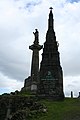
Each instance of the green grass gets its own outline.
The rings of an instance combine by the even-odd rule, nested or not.
[[[47,113],[44,114],[39,116],[39,117],[32,120],[80,120],[80,99],[74,98],[75,99],[67,98],[63,101],[56,101],[58,102],[48,100],[44,100],[40,101],[40,102],[45,104],[47,107]]]
[[[66,98],[62,101],[61,101],[45,100],[47,99],[38,101],[39,102],[45,106],[47,107],[47,111],[46,113],[40,112],[39,113],[35,111],[37,110],[35,109],[32,111],[34,115],[33,115],[27,120],[80,120],[80,98]],[[24,93],[22,94],[17,95],[5,96],[1,96],[0,99],[0,120],[4,120],[3,117],[5,118],[7,106],[9,99],[13,99],[13,102],[16,104],[11,104],[15,106],[14,108],[17,110],[17,107],[20,107],[20,104],[22,108],[22,104],[23,106],[22,102],[26,105],[25,103],[29,102],[29,98],[30,99],[34,102],[39,99],[36,98],[38,97],[29,94],[29,95]]]

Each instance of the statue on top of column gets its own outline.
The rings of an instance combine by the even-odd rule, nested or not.
[[[39,33],[37,29],[35,29],[35,32],[33,32],[35,38],[34,43],[34,44],[38,44],[39,42]]]

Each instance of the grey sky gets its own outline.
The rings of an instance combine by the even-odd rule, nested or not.
[[[80,2],[78,1],[73,2],[68,0],[50,0],[50,3],[49,0],[21,0],[3,0],[1,1],[0,2],[0,93],[5,92],[3,91],[8,92],[13,91],[22,87],[24,79],[30,75],[31,54],[32,54],[28,47],[32,44],[34,39],[33,32],[37,27],[39,31],[39,38],[40,44],[44,44],[47,30],[49,8],[51,5],[54,9],[53,8],[54,20],[54,27],[56,35],[57,40],[59,43],[60,60],[64,75],[64,90],[66,95],[70,95],[70,91],[73,90],[76,96],[78,94],[80,81],[80,62],[79,64],[80,58],[80,11],[79,13],[80,6]],[[40,53],[40,61],[41,59],[41,54],[42,50]],[[13,86],[10,85],[14,84],[13,85]],[[76,85],[75,83],[76,80]]]

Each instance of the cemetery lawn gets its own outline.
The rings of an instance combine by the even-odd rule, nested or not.
[[[47,113],[43,113],[45,114],[41,115],[37,118],[33,119],[34,120],[80,120],[80,98],[72,98],[74,99],[70,98],[65,98],[64,101],[56,101],[58,102],[49,100],[45,100],[39,101],[42,103],[46,105],[47,107]]]

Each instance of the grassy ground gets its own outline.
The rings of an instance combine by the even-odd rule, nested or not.
[[[31,114],[33,112],[34,114],[29,119],[27,118],[29,120],[80,120],[80,98],[65,98],[64,101],[60,101],[46,100],[47,99],[38,101],[37,100],[37,98],[35,96],[31,95],[32,96],[24,95],[25,94],[16,96],[15,95],[7,96],[0,97],[0,120],[4,120],[4,119],[6,115],[7,110],[7,106],[9,103],[9,99],[12,99],[13,100],[11,106],[12,106],[12,110],[15,111],[14,114],[18,109],[19,107],[22,111],[25,106],[26,108],[28,104],[26,103],[30,103],[31,99],[34,104],[36,100],[38,103],[39,102],[45,106],[47,107],[47,112],[45,113],[42,112],[44,111],[40,112],[36,112],[36,108],[35,107],[37,106],[34,106],[34,109],[31,113],[31,111],[27,111]]]
[[[67,98],[63,101],[62,101],[54,102],[56,101],[44,100],[40,102],[43,103],[47,106],[47,111],[48,109],[47,113],[43,114],[45,115],[39,116],[40,117],[33,119],[36,120],[80,120],[80,99],[74,98],[75,99]]]

